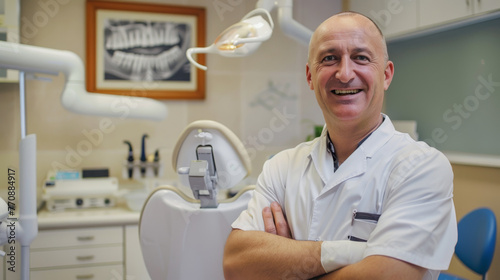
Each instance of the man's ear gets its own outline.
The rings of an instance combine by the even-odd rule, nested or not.
[[[394,73],[394,65],[392,61],[388,61],[384,72],[384,90],[387,90],[389,87],[392,81]]]
[[[306,79],[310,89],[313,90],[314,90],[314,86],[311,79],[312,79],[310,69],[308,63],[306,65]]]

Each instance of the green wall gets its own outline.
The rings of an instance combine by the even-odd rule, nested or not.
[[[417,120],[418,138],[443,151],[465,152],[479,154],[500,155],[500,18],[414,39],[389,43],[389,55],[395,66],[395,76],[386,96],[386,111],[392,120]]]

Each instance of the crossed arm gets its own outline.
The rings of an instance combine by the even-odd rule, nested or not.
[[[325,271],[321,263],[321,241],[301,241],[293,240],[286,220],[279,204],[274,201],[270,207],[264,208],[262,213],[266,231],[245,231],[236,229],[232,231],[227,240],[224,253],[224,271],[225,279],[326,279],[422,279],[426,271],[425,269],[400,260],[384,256],[369,256],[355,263],[329,273]]]

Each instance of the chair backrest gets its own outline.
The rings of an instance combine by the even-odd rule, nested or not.
[[[479,274],[484,276],[489,269],[492,261],[495,249],[497,227],[495,214],[489,208],[480,208],[472,211],[465,215],[458,223],[458,240],[455,249],[456,256],[470,269]]]
[[[254,187],[250,186],[243,189],[232,199],[222,200],[217,208],[200,208],[200,201],[189,198],[174,187],[161,187],[156,189],[146,201],[141,214],[139,229],[141,249],[148,272],[152,280],[169,279],[181,280],[204,279],[224,279],[222,265],[223,251],[226,240],[231,230],[231,224],[247,206],[253,192]]]

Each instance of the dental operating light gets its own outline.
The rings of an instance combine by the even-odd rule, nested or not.
[[[249,55],[256,51],[260,44],[271,37],[274,28],[274,24],[269,12],[278,7],[277,11],[279,23],[282,30],[286,35],[305,45],[309,44],[310,37],[312,36],[312,31],[302,25],[293,19],[293,0],[259,0],[256,5],[256,8],[243,17],[241,21],[231,26],[222,32],[216,39],[213,44],[208,47],[202,48],[191,48],[187,50],[186,55],[189,61],[197,67],[203,70],[207,70],[207,67],[196,62],[192,56],[197,53],[212,53],[227,57],[241,57]],[[263,14],[267,17],[267,21],[258,14]]]
[[[207,70],[207,67],[200,64],[195,61],[192,56],[196,53],[214,53],[229,57],[237,57],[246,56],[254,52],[259,47],[262,42],[267,40],[271,37],[274,24],[268,11],[264,9],[258,8],[245,15],[241,21],[229,27],[218,36],[213,44],[208,47],[202,48],[189,48],[186,53],[188,60],[197,67],[203,70]],[[266,15],[269,21],[265,20],[259,13]]]

